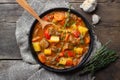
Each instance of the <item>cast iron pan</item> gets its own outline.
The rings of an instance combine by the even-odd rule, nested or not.
[[[91,27],[91,26],[86,19],[86,18],[76,11],[72,9],[70,10],[71,12],[72,13],[78,16],[79,17],[81,17],[89,30],[90,37],[91,41],[89,46],[89,50],[88,51],[82,60],[80,64],[75,67],[64,69],[55,69],[45,65],[39,61],[36,53],[33,48],[32,43],[32,36],[36,22],[38,21],[36,20],[35,20],[31,27],[29,37],[29,46],[33,56],[38,63],[44,68],[50,71],[61,73],[66,72],[73,72],[79,70],[88,58],[90,55],[93,47],[93,43],[94,39],[93,34]],[[57,10],[62,11],[68,11],[68,8],[52,8],[54,9],[50,9],[46,11],[40,15],[41,18],[47,14],[52,12],[55,11],[59,11]]]

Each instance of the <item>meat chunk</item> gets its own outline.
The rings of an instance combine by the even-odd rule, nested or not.
[[[71,34],[68,41],[74,45],[78,45],[80,42],[80,38],[76,38],[73,36]]]
[[[51,27],[48,29],[50,35],[53,35],[60,36],[61,33],[57,30],[55,29],[57,28]]]
[[[45,49],[46,48],[49,46],[49,42],[44,38],[40,41],[40,46]]]
[[[63,45],[63,50],[72,49],[73,47],[73,45],[69,43],[65,43],[64,47]]]
[[[60,32],[56,31],[55,35],[58,36],[62,35],[61,34]]]
[[[52,46],[51,49],[53,52],[60,52],[61,50],[62,49],[55,46]]]
[[[57,47],[56,46],[52,46],[51,49],[53,52],[57,52]]]
[[[50,35],[55,35],[56,31],[54,28],[55,27],[50,27],[48,30]]]

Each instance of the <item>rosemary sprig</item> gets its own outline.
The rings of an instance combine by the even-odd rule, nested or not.
[[[117,56],[115,51],[113,50],[109,50],[107,47],[107,45],[109,42],[108,43],[104,45],[96,51],[96,54],[91,58],[89,62],[86,63],[83,67],[80,72],[80,76],[81,75],[88,73],[92,73],[93,74],[97,71],[108,66],[109,64],[117,60],[118,56]]]
[[[67,17],[65,21],[64,28],[66,28],[70,19],[70,10],[72,5],[70,3],[69,8],[69,10],[67,12]]]

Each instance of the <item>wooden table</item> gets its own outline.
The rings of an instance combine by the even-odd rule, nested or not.
[[[15,63],[13,62],[21,61],[22,59],[20,55],[20,52],[16,42],[15,34],[16,24],[17,19],[22,15],[23,11],[23,9],[14,1],[16,0],[0,0],[0,71],[6,70],[9,67]],[[113,49],[113,50],[117,51],[118,55],[120,55],[120,0],[98,0],[98,5],[97,9],[94,13],[98,14],[100,17],[101,15],[101,21],[94,29],[99,39],[103,44],[109,40],[113,40],[112,41],[109,46],[109,48]],[[120,75],[119,77],[120,71],[120,59],[118,59],[115,63],[111,64],[108,68],[98,72],[96,75],[96,80],[120,80]],[[91,16],[93,13],[91,13],[89,14],[82,11],[79,7],[79,6],[83,0],[69,0],[70,3],[80,12],[91,22]]]

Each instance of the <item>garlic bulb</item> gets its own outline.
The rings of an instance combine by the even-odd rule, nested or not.
[[[95,10],[97,5],[97,0],[86,0],[80,5],[80,9],[81,8],[86,12],[91,12]]]
[[[100,17],[98,15],[94,14],[92,16],[92,24],[96,24],[100,21]]]

